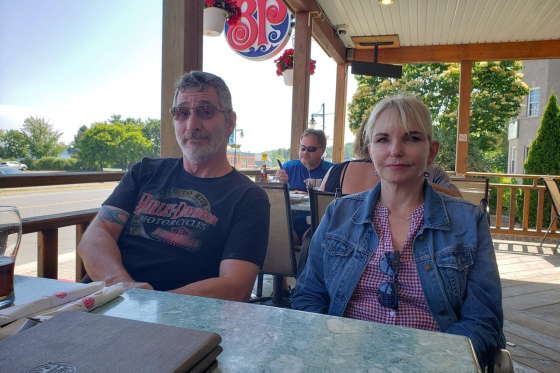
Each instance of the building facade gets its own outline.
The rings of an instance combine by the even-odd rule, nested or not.
[[[255,168],[255,154],[251,153],[236,151],[228,149],[227,152],[227,157],[228,161],[232,167],[234,167],[238,169],[243,168]]]
[[[553,92],[560,95],[560,59],[553,59],[549,60],[545,60],[523,61],[523,80],[530,88],[529,94],[524,98],[522,110],[521,114],[517,117],[512,119],[509,125],[508,134],[509,145],[508,160],[508,173],[520,174],[524,174],[523,165],[527,157],[532,142],[535,138],[542,119],[543,114],[550,95]]]

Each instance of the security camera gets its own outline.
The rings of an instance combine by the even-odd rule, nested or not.
[[[348,28],[348,26],[346,25],[337,25],[336,27],[336,31],[339,36],[343,36],[346,35]]]

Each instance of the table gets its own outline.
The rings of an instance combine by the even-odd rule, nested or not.
[[[224,350],[218,358],[219,367],[215,372],[380,372],[479,372],[470,341],[465,337],[425,331],[273,307],[144,290],[134,289],[93,312],[110,316],[216,332],[224,338],[221,344]],[[81,285],[58,282],[46,279],[16,277],[16,295],[21,294],[23,299],[31,299],[40,295]]]
[[[294,211],[310,211],[310,203],[309,198],[308,196],[304,196],[302,200],[299,203],[291,204],[291,210]]]

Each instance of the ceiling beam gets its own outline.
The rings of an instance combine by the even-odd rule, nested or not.
[[[325,16],[321,17],[319,12],[321,11],[313,0],[283,0],[287,7],[295,13],[300,12],[308,12],[312,20],[312,34],[314,38],[322,47],[325,51],[337,64],[346,63],[346,48],[340,40],[335,35],[333,27],[325,20],[324,21]]]
[[[420,46],[410,47],[403,47],[392,49],[379,49],[379,63],[421,63],[444,62],[458,62],[463,60],[480,61],[515,60],[524,60],[551,59],[560,58],[560,40],[550,40],[546,41],[514,42],[449,45]],[[373,52],[370,50],[354,50],[354,60],[369,62],[373,62]]]

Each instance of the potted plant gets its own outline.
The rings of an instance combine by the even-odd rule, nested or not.
[[[286,49],[280,57],[274,61],[276,64],[277,68],[276,72],[278,76],[282,75],[284,79],[285,84],[289,86],[293,86],[293,57],[294,49]],[[310,75],[313,75],[315,70],[316,64],[316,60],[310,60]]]
[[[204,19],[203,23],[204,27],[204,35],[209,36],[219,36],[222,32],[224,28],[224,23],[227,18],[228,20],[228,25],[232,26],[239,22],[241,15],[241,8],[236,4],[236,0],[204,0]]]

